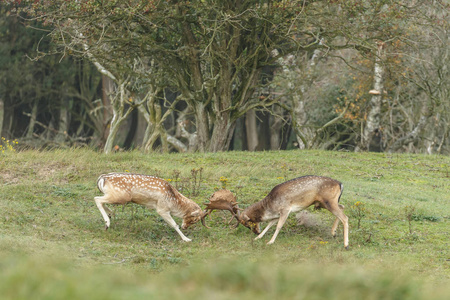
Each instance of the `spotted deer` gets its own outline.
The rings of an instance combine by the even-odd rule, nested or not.
[[[94,198],[97,206],[101,213],[106,223],[106,229],[110,228],[110,218],[112,211],[104,204],[125,204],[131,202],[142,205],[150,209],[155,209],[158,214],[179,234],[184,241],[188,242],[192,240],[187,238],[181,231],[175,221],[173,220],[172,215],[183,219],[181,228],[185,229],[199,221],[203,214],[200,206],[177,191],[174,187],[164,180],[153,176],[124,173],[110,173],[101,175],[97,181],[98,189],[105,195]]]
[[[315,176],[303,176],[282,183],[274,187],[264,199],[248,207],[239,215],[240,223],[251,230],[258,235],[255,240],[262,238],[269,229],[277,222],[276,229],[271,239],[267,244],[273,244],[276,238],[287,219],[290,213],[302,210],[312,205],[317,209],[324,208],[328,210],[337,217],[330,231],[334,237],[340,220],[343,224],[344,228],[344,247],[348,250],[348,218],[343,212],[344,206],[339,203],[340,198],[343,191],[343,184],[336,180],[327,177]],[[259,223],[266,221],[270,222],[261,233]]]

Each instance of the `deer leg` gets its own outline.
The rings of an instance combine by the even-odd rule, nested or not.
[[[336,231],[339,224],[340,219],[338,218],[337,217],[333,224],[331,231],[332,236],[335,237],[336,237]],[[342,211],[344,210],[344,206],[340,204],[338,204],[339,209]]]
[[[278,218],[278,223],[274,234],[269,242],[267,243],[268,245],[273,244],[279,232],[283,226],[287,219],[289,215],[290,211],[283,211],[284,212],[281,212],[279,220]]]
[[[329,205],[328,210],[336,216],[336,220],[335,221],[332,228],[332,232],[333,236],[335,236],[337,227],[340,220],[343,224],[344,228],[344,246],[347,250],[349,246],[348,235],[348,218],[343,212],[343,206],[338,204],[334,205]]]
[[[105,203],[108,201],[105,201],[104,197],[95,197],[94,199],[96,204],[102,215],[105,221],[106,225],[105,229],[108,229],[110,226],[110,219],[106,211],[107,210],[110,212],[109,208],[105,207]]]
[[[104,203],[103,207],[108,215],[110,219],[112,217],[113,213],[113,212],[110,208],[105,205],[107,203]]]
[[[262,238],[269,229],[271,227],[277,222],[277,219],[273,219],[275,220],[271,220],[265,228],[254,240],[258,240],[258,239]]]
[[[336,231],[340,220],[338,219],[340,218],[336,218],[333,224],[331,231],[331,233],[333,237],[336,237]]]
[[[185,242],[190,242],[191,240],[184,235],[179,228],[179,227],[173,219],[169,212],[157,210],[157,212],[170,226],[176,230],[176,231]]]

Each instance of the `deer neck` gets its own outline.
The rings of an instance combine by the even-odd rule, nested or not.
[[[264,199],[252,205],[243,211],[253,222],[258,222],[267,221],[279,217],[279,213],[276,208],[277,207],[276,198],[271,192]]]
[[[179,217],[183,217],[187,215],[189,215],[193,212],[197,210],[201,210],[200,206],[193,201],[186,197],[180,193],[174,188],[172,188],[174,202],[173,205],[175,206],[177,213],[175,214]]]
[[[242,212],[242,215],[246,215],[252,222],[259,222],[263,221],[263,218],[266,210],[262,202],[263,201],[261,201],[252,205],[246,209]]]

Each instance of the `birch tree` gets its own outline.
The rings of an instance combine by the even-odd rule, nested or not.
[[[377,48],[377,52],[375,56],[374,68],[373,73],[373,89],[368,92],[372,96],[368,105],[368,111],[366,115],[366,122],[361,138],[361,145],[364,150],[369,150],[373,135],[377,134],[381,134],[380,123],[381,125],[381,107],[382,99],[384,92],[384,87],[383,83],[385,70],[383,65],[384,57],[384,43],[378,42]]]

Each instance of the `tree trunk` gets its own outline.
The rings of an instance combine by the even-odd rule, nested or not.
[[[246,113],[245,122],[245,126],[247,141],[247,146],[249,151],[254,151],[257,149],[258,145],[258,136],[256,114],[255,110],[251,110]]]
[[[236,123],[231,121],[230,111],[225,109],[231,105],[231,92],[229,80],[223,80],[223,85],[219,89],[220,97],[213,97],[213,110],[215,117],[214,122],[214,126],[211,135],[211,139],[209,145],[209,151],[215,152],[222,151],[228,151]],[[222,77],[229,76],[229,73],[225,73]]]
[[[163,152],[169,152],[169,144],[174,145],[176,149],[180,149],[179,143],[175,141],[177,139],[168,135],[164,126],[164,122],[171,114],[178,100],[177,99],[173,100],[172,104],[163,115],[163,112],[161,105],[160,106],[158,95],[162,90],[161,88],[154,88],[152,87],[145,97],[142,103],[146,103],[146,107],[139,105],[139,110],[147,122],[147,128],[145,132],[144,143],[143,141],[144,150],[148,152],[152,151],[155,143],[159,137]]]
[[[205,152],[208,148],[209,137],[209,133],[208,118],[206,108],[203,102],[196,102],[195,105],[195,110],[197,134],[198,151],[203,152]]]
[[[274,105],[272,108],[273,115],[270,115],[269,119],[270,125],[270,149],[273,150],[280,150],[281,148],[281,130],[283,126],[283,121],[281,117],[282,111],[281,107],[277,106],[279,105]]]
[[[231,123],[228,119],[222,119],[219,121],[216,120],[210,143],[210,147],[209,150],[213,152],[224,151],[228,151],[232,137],[236,123],[235,122]]]
[[[369,93],[373,95],[369,103],[369,110],[367,116],[367,120],[363,132],[361,144],[361,148],[368,151],[370,147],[370,144],[376,132],[381,134],[380,127],[380,120],[381,104],[382,96],[384,88],[383,80],[384,72],[384,68],[382,64],[383,48],[383,43],[379,42],[378,45],[378,49],[377,54],[375,59],[374,70],[374,84],[373,89]]]
[[[115,96],[112,101],[113,113],[113,117],[111,121],[110,130],[105,144],[104,149],[105,154],[109,154],[113,149],[114,145],[114,141],[116,137],[121,124],[128,116],[132,111],[134,107],[129,107],[125,112],[125,103],[127,94],[125,88],[127,81],[125,81],[118,84],[118,92]]]
[[[117,111],[114,111],[114,115],[110,125],[110,129],[105,143],[104,150],[105,154],[108,154],[112,152],[114,145],[114,140],[116,136],[119,129],[121,123],[120,118],[116,112]]]
[[[33,103],[32,111],[31,113],[30,120],[26,136],[27,139],[31,139],[33,136],[34,131],[34,127],[36,122],[38,107],[39,100],[37,98]]]
[[[3,97],[2,99],[0,95],[0,137],[4,136],[2,134],[2,133],[4,117],[4,102]]]
[[[144,146],[145,151],[149,152],[153,150],[154,144],[157,140],[159,136],[161,139],[161,143],[163,143],[163,138],[162,134],[164,130],[161,123],[161,107],[152,96],[152,100],[148,104],[149,113],[148,122],[148,126],[146,132],[146,140]],[[164,148],[163,148],[165,150],[169,150]]]
[[[59,116],[58,132],[54,140],[58,143],[64,143],[68,134],[69,126],[69,101],[67,100],[62,99],[61,102],[61,106]]]
[[[293,119],[292,121],[295,134],[299,149],[305,149],[309,148],[307,134],[302,131],[302,125],[307,124],[307,115],[304,107],[305,104],[299,92],[295,92],[292,98]]]
[[[109,134],[108,126],[111,119],[111,98],[113,97],[114,89],[114,82],[111,78],[107,76],[102,74],[102,99],[103,111],[102,124],[103,124],[100,138],[102,144],[105,144]]]

